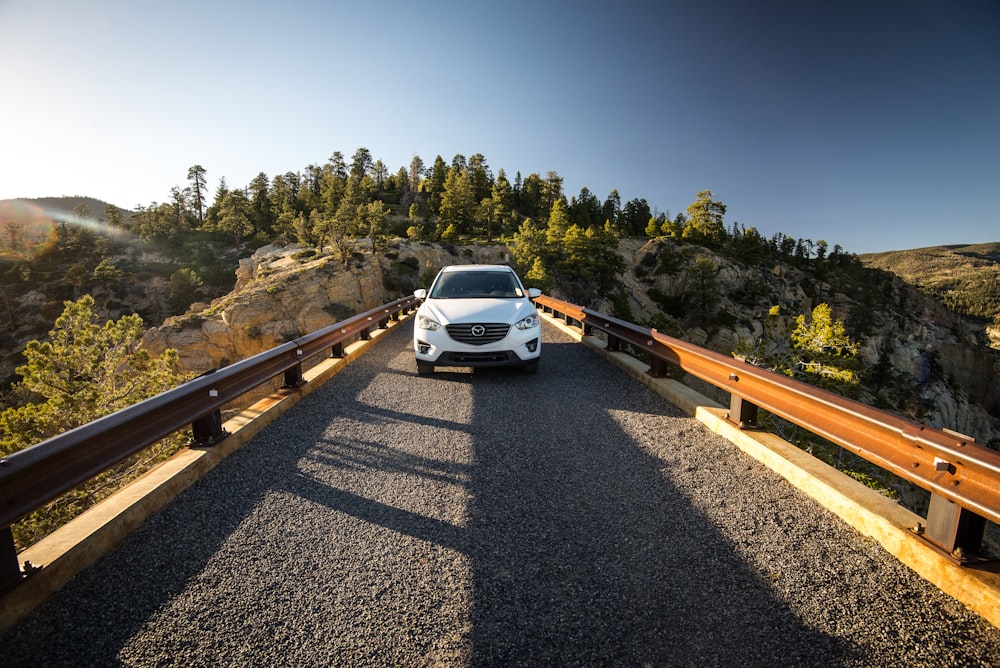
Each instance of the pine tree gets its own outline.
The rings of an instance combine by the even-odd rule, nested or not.
[[[692,242],[710,246],[716,246],[721,243],[726,233],[723,218],[727,207],[720,201],[712,199],[714,196],[711,190],[705,190],[697,193],[697,199],[687,209],[687,221],[682,232],[683,238]]]
[[[86,295],[75,302],[65,302],[65,308],[46,341],[30,341],[23,353],[27,363],[15,370],[22,379],[15,389],[35,398],[33,402],[0,413],[0,451],[6,454],[143,400],[176,385],[180,381],[176,351],[168,349],[157,359],[138,347],[145,330],[141,317],[134,314],[100,325],[93,297]]]

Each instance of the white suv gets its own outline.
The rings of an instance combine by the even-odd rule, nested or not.
[[[423,301],[416,314],[414,330],[414,348],[418,373],[424,375],[433,373],[435,366],[518,366],[529,372],[536,372],[541,350],[541,332],[539,316],[531,299],[540,295],[541,291],[534,288],[526,290],[513,270],[504,265],[456,265],[442,268],[428,290],[416,290],[414,296]]]

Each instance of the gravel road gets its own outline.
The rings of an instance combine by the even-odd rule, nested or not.
[[[120,549],[83,574],[0,640],[2,666],[584,666],[995,666],[1000,664],[1000,631],[943,594],[737,449],[548,324],[541,368],[536,376],[509,370],[452,370],[418,378],[408,345],[411,326],[408,321],[155,516]]]

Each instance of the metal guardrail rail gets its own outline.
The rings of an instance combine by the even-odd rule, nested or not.
[[[586,336],[597,330],[606,334],[608,350],[621,350],[623,342],[649,356],[651,376],[665,376],[668,363],[731,394],[729,420],[744,428],[756,426],[758,407],[791,422],[932,493],[926,524],[913,527],[913,532],[958,563],[968,566],[983,559],[979,554],[986,520],[1000,524],[1000,453],[975,443],[973,438],[916,423],[816,387],[599,312],[543,295],[534,301],[547,312],[562,316],[568,324],[577,323]]]
[[[420,302],[411,296],[375,308],[216,371],[212,371],[156,396],[0,459],[0,593],[17,585],[24,576],[19,567],[10,526],[31,512],[157,441],[190,426],[193,431],[193,441],[200,446],[212,446],[227,436],[222,427],[221,408],[262,384],[284,374],[284,388],[297,387],[303,383],[302,362],[328,350],[331,357],[342,357],[345,343],[356,337],[368,339],[373,328],[381,328]]]

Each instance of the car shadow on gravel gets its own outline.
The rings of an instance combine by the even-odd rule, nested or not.
[[[481,374],[470,380],[474,394],[475,467],[472,481],[471,544],[474,584],[472,665],[839,665],[857,660],[857,648],[803,625],[710,523],[661,473],[665,463],[644,451],[610,415],[616,411],[661,416],[660,423],[690,431],[690,422],[679,411],[581,346],[557,336],[546,342],[538,378],[500,372]]]

